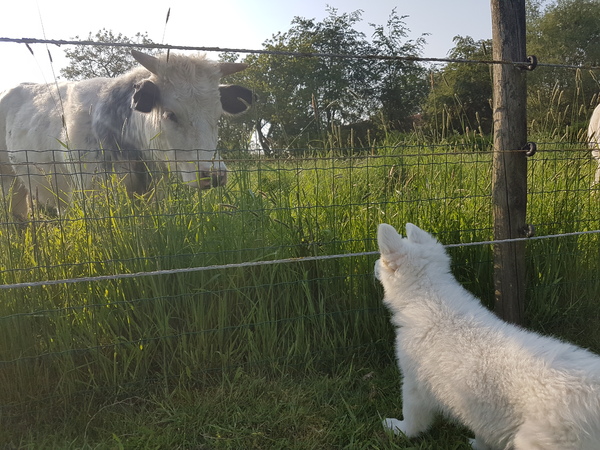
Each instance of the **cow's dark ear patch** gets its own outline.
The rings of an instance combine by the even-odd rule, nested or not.
[[[132,100],[132,108],[140,112],[149,113],[153,109],[157,102],[159,94],[159,90],[155,83],[145,79],[144,81],[133,86],[135,91]]]
[[[232,114],[239,114],[246,111],[253,104],[253,94],[251,90],[237,85],[223,85],[219,87],[223,110],[227,113]]]

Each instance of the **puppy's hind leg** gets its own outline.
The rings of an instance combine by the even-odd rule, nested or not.
[[[436,411],[435,405],[431,400],[429,396],[418,388],[417,384],[412,382],[409,378],[405,377],[402,390],[403,414],[405,420],[399,420],[391,418],[384,419],[383,424],[384,428],[392,430],[396,435],[401,433],[409,437],[413,437],[427,430],[431,425],[435,417]]]

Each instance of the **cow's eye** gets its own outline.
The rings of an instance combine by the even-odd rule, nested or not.
[[[163,118],[168,120],[174,123],[177,123],[177,117],[175,113],[171,111],[165,111],[163,114]]]

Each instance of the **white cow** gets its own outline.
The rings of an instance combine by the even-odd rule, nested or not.
[[[593,112],[588,128],[588,136],[589,144],[592,150],[592,156],[598,161],[598,166],[595,174],[594,185],[600,183],[600,105],[598,105]]]
[[[247,65],[239,63],[217,63],[206,59],[204,55],[188,56],[172,54],[158,58],[133,50],[132,55],[142,65],[117,78],[98,78],[55,85],[35,84],[22,84],[0,95],[0,176],[4,195],[14,216],[20,219],[27,218],[31,197],[47,207],[60,209],[68,203],[74,189],[90,189],[97,174],[116,173],[123,178],[130,193],[143,193],[149,189],[151,167],[163,169],[167,167],[189,185],[203,189],[226,184],[227,168],[216,151],[218,135],[217,122],[222,113],[237,114],[246,110],[252,102],[252,91],[236,85],[219,85],[219,78],[245,69]]]

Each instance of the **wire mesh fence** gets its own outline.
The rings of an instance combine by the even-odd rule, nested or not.
[[[10,215],[10,195],[3,195],[0,251],[0,417],[18,420],[30,413],[41,414],[58,406],[84,403],[96,396],[120,396],[147,389],[206,381],[242,366],[263,373],[321,367],[360,356],[390,361],[392,332],[381,303],[381,289],[371,273],[376,256],[376,226],[383,221],[400,228],[409,221],[436,235],[450,249],[457,278],[489,306],[493,305],[491,241],[493,237],[491,185],[492,148],[488,141],[435,144],[392,139],[363,148],[287,149],[272,157],[249,151],[221,152],[229,170],[226,186],[203,191],[183,185],[172,166],[169,175],[157,176],[153,191],[143,196],[130,196],[117,175],[102,177],[92,190],[76,189],[60,213],[35,203],[29,221],[20,222]],[[538,153],[529,160],[528,214],[538,236],[554,236],[528,243],[528,309],[531,319],[577,340],[580,333],[593,331],[585,320],[598,317],[595,301],[599,286],[598,234],[600,215],[597,187],[592,185],[596,165],[581,143],[538,143]],[[48,168],[44,176],[56,177],[56,169]]]
[[[228,185],[208,191],[193,190],[173,179],[165,180],[155,196],[131,198],[117,180],[109,179],[95,192],[77,196],[59,217],[38,209],[27,226],[5,219],[0,230],[2,284],[14,286],[0,291],[0,368],[4,415],[18,414],[58,402],[87,399],[94,392],[127,392],[156,384],[160,386],[196,381],[242,366],[265,372],[297,367],[317,367],[361,353],[381,359],[389,358],[387,317],[380,303],[381,293],[371,271],[376,257],[375,229],[383,221],[400,227],[410,221],[436,234],[452,254],[458,279],[490,305],[493,301],[490,244],[463,246],[492,239],[490,183],[491,150],[459,146],[398,145],[357,150],[335,149],[321,155],[299,151],[282,158],[264,158],[253,154],[224,156],[230,169]],[[539,235],[598,229],[598,206],[589,184],[595,167],[585,149],[555,150],[551,144],[530,162],[530,213]],[[531,242],[529,295],[539,314],[556,314],[568,299],[585,308],[592,307],[582,299],[598,288],[598,235],[584,235]],[[547,302],[549,290],[554,303],[554,311]]]

